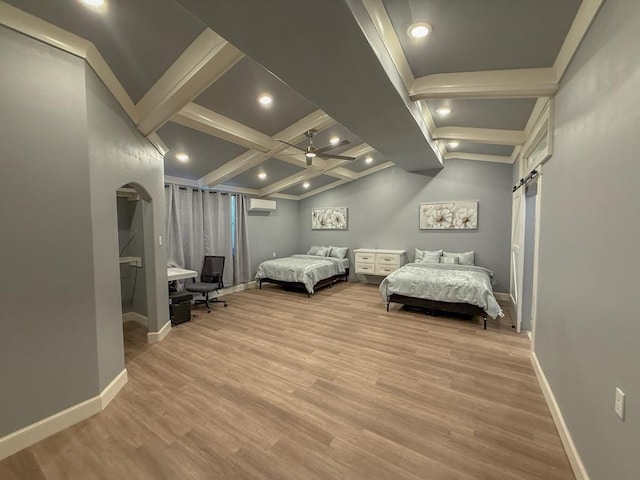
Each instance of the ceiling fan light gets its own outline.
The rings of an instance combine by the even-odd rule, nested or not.
[[[316,157],[316,154],[313,152],[306,152],[305,155],[307,158],[312,158]]]

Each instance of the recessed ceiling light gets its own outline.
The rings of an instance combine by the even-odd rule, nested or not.
[[[332,137],[331,137],[330,141],[329,141],[331,145],[334,145],[340,142],[340,138],[336,136]]]
[[[105,0],[80,0],[86,5],[92,7],[100,7],[104,6],[105,2]]]
[[[368,156],[367,158],[366,156],[365,163],[369,164],[373,162],[373,158],[370,156]]]
[[[302,186],[306,189],[310,187],[310,183],[308,182],[304,182]]]
[[[459,142],[457,141],[451,141],[447,143],[450,148],[457,148],[459,146]]]
[[[425,37],[431,33],[432,29],[431,25],[426,22],[418,22],[409,26],[407,31],[410,36],[414,38],[421,38]]]
[[[267,178],[267,174],[264,172],[262,172],[258,174],[258,178],[262,180],[266,179]]]
[[[451,112],[451,108],[446,106],[444,106],[436,109],[436,112],[438,115],[445,116],[449,115]]]
[[[264,93],[266,94],[261,94],[258,98],[259,103],[264,106],[268,106],[272,104],[273,100],[273,99],[271,95]]]
[[[180,161],[181,162],[187,162],[189,159],[189,155],[183,152],[182,152],[175,154],[176,159]]]

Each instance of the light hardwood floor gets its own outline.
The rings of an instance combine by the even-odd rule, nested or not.
[[[527,338],[514,334],[509,317],[483,331],[477,322],[433,317],[403,310],[397,305],[387,313],[374,285],[340,283],[330,289],[323,289],[311,298],[270,285],[227,296],[229,308],[216,305],[210,315],[199,309],[199,318],[179,326],[160,344],[147,345],[143,328],[130,321],[125,327],[125,348],[129,382],[105,411],[0,462],[0,479],[80,479],[462,479],[574,479],[530,363]]]

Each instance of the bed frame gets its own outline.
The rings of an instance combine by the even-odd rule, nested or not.
[[[300,282],[289,282],[267,278],[258,279],[259,288],[262,289],[262,283],[272,283],[284,286],[285,288],[289,288],[297,290],[300,289],[305,290],[308,298],[312,295],[306,289],[305,284]],[[319,289],[327,286],[331,287],[335,283],[341,280],[348,281],[349,273],[349,268],[346,268],[345,273],[337,275],[321,280],[314,285],[314,292]]]
[[[479,307],[474,305],[463,303],[451,303],[412,297],[396,294],[392,294],[387,299],[387,303],[386,308],[388,313],[390,303],[398,303],[415,307],[427,309],[432,312],[438,311],[443,312],[448,312],[466,315],[479,316],[483,319],[483,328],[487,330],[487,313]]]

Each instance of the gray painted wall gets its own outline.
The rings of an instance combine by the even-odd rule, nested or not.
[[[279,257],[288,256],[299,252],[298,248],[300,235],[300,227],[298,221],[299,201],[276,199],[277,208],[275,212],[248,212],[248,227],[252,277],[255,276],[258,265],[263,261],[273,258],[273,251]]]
[[[0,261],[5,272],[11,272],[11,277],[0,290],[2,306],[2,332],[0,342],[0,377],[2,392],[0,399],[0,437],[97,395],[124,367],[118,255],[118,233],[115,190],[124,184],[136,182],[150,199],[161,199],[157,206],[142,216],[145,230],[153,233],[145,240],[150,330],[155,331],[168,321],[166,270],[166,254],[163,247],[156,247],[153,240],[164,233],[163,173],[162,158],[137,131],[102,84],[82,60],[7,29],[0,27],[0,160],[2,167],[0,178]]]
[[[637,156],[640,149],[640,44],[638,33],[640,22],[640,3],[636,0],[607,0],[604,4],[562,81],[555,103],[555,152],[543,167],[539,274],[539,300],[535,342],[535,351],[560,407],[577,448],[592,480],[624,480],[640,477],[640,376],[638,368],[640,361],[638,307],[640,225],[640,206],[637,189],[640,167]],[[621,422],[614,413],[614,390],[617,385],[626,392],[627,418]]]
[[[476,264],[493,270],[496,283],[493,290],[500,292],[508,292],[511,209],[511,165],[507,165],[461,160],[448,160],[443,170],[434,172],[430,175],[420,175],[408,173],[401,169],[393,167],[314,196],[300,202],[300,239],[299,250],[304,253],[312,244],[346,246],[350,247],[350,257],[353,264],[353,250],[357,248],[407,249],[408,261],[413,261],[415,248],[433,250],[441,248],[451,251],[476,250]],[[419,230],[419,203],[455,200],[479,200],[478,229],[471,231],[447,231]],[[319,207],[348,207],[348,231],[311,231],[311,209]]]
[[[4,28],[0,28],[0,166],[0,264],[5,275],[0,292],[1,314],[0,367],[0,437],[98,394],[98,368],[95,311],[88,154],[83,61]]]
[[[117,222],[116,190],[127,183],[138,189],[143,199],[149,202],[143,212],[145,278],[149,331],[159,331],[168,321],[168,293],[166,271],[166,246],[159,246],[157,240],[160,235],[165,236],[164,172],[162,157],[155,149],[138,131],[126,114],[89,66],[85,64],[89,150],[92,229],[96,308],[95,313],[98,330],[98,349],[100,389],[104,388],[124,367],[121,300],[119,281],[120,273]]]

